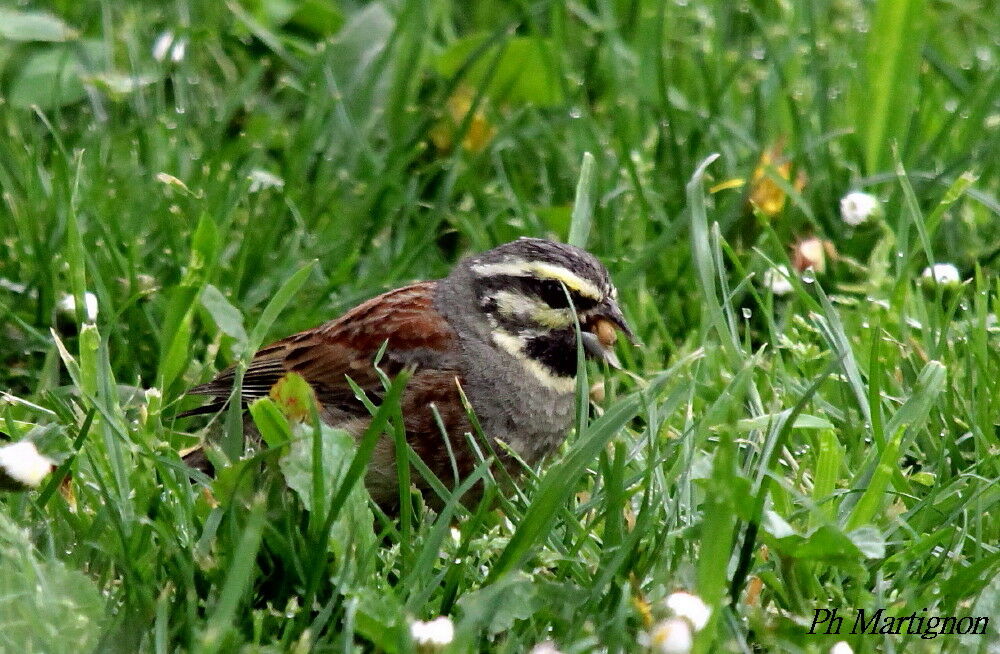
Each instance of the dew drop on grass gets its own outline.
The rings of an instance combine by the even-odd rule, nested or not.
[[[742,312],[743,318],[749,320],[752,316],[752,310],[749,308],[744,307],[743,309],[742,307]]]
[[[815,276],[815,272],[812,268],[808,268],[802,272],[801,278],[802,282],[806,284],[810,284],[814,282],[816,278]]]

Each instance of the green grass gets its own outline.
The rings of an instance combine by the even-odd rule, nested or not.
[[[401,0],[372,5],[314,0],[146,3],[52,0],[0,15],[0,390],[0,429],[13,439],[31,438],[62,465],[40,489],[0,496],[0,649],[13,651],[408,652],[408,621],[450,615],[458,627],[452,651],[522,652],[549,638],[564,652],[633,651],[673,590],[696,592],[714,609],[694,651],[825,651],[844,638],[858,651],[987,651],[1000,640],[1000,245],[1000,20],[990,2],[929,0],[784,2],[624,1],[511,3]],[[486,499],[468,509],[453,499],[437,514],[413,497],[397,520],[379,515],[356,485],[365,459],[327,430],[289,429],[267,404],[254,408],[271,448],[204,478],[183,465],[177,452],[204,437],[203,422],[173,418],[196,403],[182,392],[271,340],[331,319],[364,298],[409,281],[443,276],[456,259],[523,234],[583,242],[609,266],[642,346],[619,348],[627,374],[590,369],[608,397],[586,413],[564,449],[510,491],[482,465]],[[807,635],[814,608],[879,608],[895,614],[990,615],[988,636]],[[821,274],[794,279],[791,294],[776,297],[761,282],[763,271],[788,261],[793,243],[810,234],[832,241],[838,254]],[[774,215],[747,205],[761,154],[782,141],[784,158],[759,169],[787,199]],[[884,218],[853,229],[840,220],[839,199],[856,188],[880,197]],[[929,262],[955,263],[966,283],[940,286],[919,277]],[[223,451],[241,453],[240,421],[236,413],[219,420]],[[400,439],[398,408],[379,408],[378,422]],[[87,292],[99,301],[97,323],[81,327]],[[165,31],[175,36],[162,61],[152,57],[154,44]],[[77,298],[74,316],[56,308],[67,293]]]

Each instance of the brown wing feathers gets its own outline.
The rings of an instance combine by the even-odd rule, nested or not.
[[[250,363],[243,379],[243,398],[250,399],[267,396],[272,386],[288,372],[300,373],[314,388],[320,401],[325,404],[354,403],[354,394],[346,380],[347,375],[363,388],[381,391],[381,385],[372,367],[374,354],[388,341],[388,347],[381,366],[387,373],[394,374],[407,365],[452,368],[450,350],[454,333],[433,307],[435,282],[423,282],[391,291],[359,305],[339,318],[316,328],[280,340],[260,350]],[[180,415],[193,415],[221,409],[230,395],[235,378],[233,369],[227,369],[210,382],[191,389],[190,393],[210,396],[216,400],[205,406]]]

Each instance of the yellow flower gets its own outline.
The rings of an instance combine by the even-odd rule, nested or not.
[[[748,202],[762,213],[769,217],[774,217],[783,210],[786,200],[786,193],[774,180],[768,173],[769,169],[786,181],[790,180],[792,164],[783,157],[784,138],[780,138],[772,146],[763,152],[750,180],[751,185]],[[793,185],[796,190],[800,191],[804,188],[806,181],[805,175],[800,171]]]
[[[637,595],[632,598],[633,605],[641,617],[644,625],[648,627],[653,624],[653,620],[652,607],[649,602],[642,597]]]
[[[430,130],[430,139],[439,151],[445,152],[452,149],[455,136],[472,108],[475,92],[470,86],[459,86],[445,103],[446,115]],[[488,121],[482,109],[482,101],[469,119],[468,127],[462,139],[461,146],[469,152],[477,153],[486,148],[496,134],[496,130]]]

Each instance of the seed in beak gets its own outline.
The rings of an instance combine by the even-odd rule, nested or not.
[[[594,323],[593,330],[602,345],[607,348],[613,347],[617,340],[617,332],[614,324],[610,321],[601,317]]]
[[[621,369],[622,367],[613,349],[605,345],[598,335],[589,331],[583,331],[581,335],[584,349],[589,356],[595,359],[607,362],[612,368]]]

